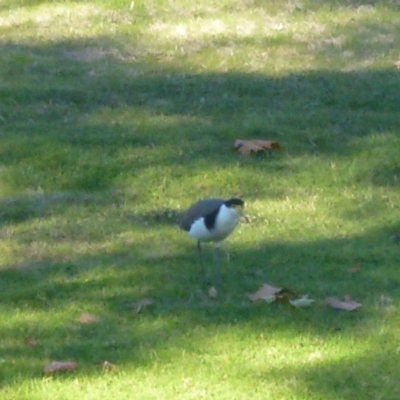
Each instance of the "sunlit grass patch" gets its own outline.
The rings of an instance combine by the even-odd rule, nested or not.
[[[78,39],[87,37],[91,37],[103,31],[107,25],[107,30],[112,29],[112,23],[110,24],[116,14],[99,4],[91,3],[82,4],[71,2],[49,2],[29,8],[19,8],[2,13],[0,17],[0,26],[3,32],[3,41],[6,36],[10,40],[14,39],[22,43],[24,42],[33,44],[38,43],[43,43],[47,41],[54,42],[68,38],[71,39]]]

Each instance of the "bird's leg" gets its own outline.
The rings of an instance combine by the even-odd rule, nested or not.
[[[214,254],[214,258],[215,278],[215,285],[218,289],[219,287],[221,282],[221,278],[219,260],[219,248],[221,243],[217,242],[216,244],[215,242]]]
[[[201,268],[201,272],[203,277],[203,279],[206,283],[206,273],[204,265],[203,258],[202,249],[200,240],[198,240],[197,243],[197,247],[199,259],[200,264]]]

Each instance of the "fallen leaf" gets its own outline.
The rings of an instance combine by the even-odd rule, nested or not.
[[[111,362],[105,361],[104,361],[102,365],[102,369],[105,371],[109,371],[115,369],[116,367],[115,365],[110,363]]]
[[[277,142],[273,141],[253,139],[254,140],[235,140],[234,147],[238,149],[238,150],[242,155],[247,156],[251,154],[251,152],[257,153],[258,152],[268,150],[280,150],[282,149],[281,145]]]
[[[48,365],[43,369],[43,373],[46,374],[50,374],[61,371],[72,371],[76,369],[78,365],[74,362],[70,362],[54,361]]]
[[[297,308],[307,307],[312,305],[312,304],[316,301],[307,297],[309,296],[305,295],[297,299],[289,301],[291,305]]]
[[[35,338],[33,337],[28,337],[24,339],[24,343],[29,346],[32,346],[33,347],[37,345],[37,342]]]
[[[153,304],[153,300],[149,299],[150,298],[146,298],[139,301],[134,305],[134,309],[136,313],[139,313],[145,308],[152,304]]]
[[[344,301],[339,300],[335,297],[327,297],[326,299],[326,303],[333,308],[348,311],[352,311],[357,309],[362,306],[362,305],[363,304],[353,301],[349,295],[345,295],[347,296],[344,296]]]
[[[100,318],[94,315],[87,313],[83,313],[78,319],[79,322],[87,324],[95,323],[100,321]]]
[[[349,272],[353,273],[359,271],[361,267],[360,264],[356,264],[352,266],[349,270]]]
[[[271,296],[267,296],[262,298],[266,303],[270,303],[274,302],[277,298],[277,296],[275,295],[269,295]]]
[[[250,300],[254,302],[258,300],[264,300],[268,302],[271,302],[271,297],[275,297],[275,295],[281,293],[283,289],[274,286],[269,284],[263,284],[263,286],[254,293],[252,294],[247,294],[247,296]],[[270,301],[267,300],[269,299]]]
[[[215,287],[213,286],[209,288],[208,293],[209,298],[213,298],[213,299],[217,298],[218,294],[218,293]]]

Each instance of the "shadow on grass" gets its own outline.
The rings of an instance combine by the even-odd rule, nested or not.
[[[394,262],[398,254],[398,244],[390,242],[386,234],[395,227],[389,226],[362,236],[346,239],[325,239],[307,243],[265,243],[257,248],[237,250],[230,255],[230,262],[223,262],[223,286],[217,299],[207,298],[207,288],[202,287],[194,246],[187,245],[186,252],[173,256],[166,254],[137,257],[144,245],[139,243],[121,247],[118,251],[74,256],[66,263],[45,259],[16,270],[11,267],[0,272],[0,302],[2,310],[22,318],[11,323],[3,323],[1,359],[14,365],[9,371],[2,372],[3,385],[13,381],[16,367],[24,380],[39,376],[42,366],[54,359],[73,359],[80,364],[80,375],[98,373],[102,362],[106,360],[122,367],[126,364],[150,366],[156,353],[158,362],[168,362],[178,349],[193,353],[207,347],[208,340],[222,329],[238,326],[254,335],[271,331],[291,336],[318,337],[322,340],[334,337],[354,338],[361,332],[366,332],[374,319],[386,311],[379,298],[384,295],[398,302],[400,282]],[[281,305],[251,304],[245,294],[253,292],[264,282],[291,288],[300,294],[307,294],[319,302],[312,309],[296,310]],[[331,371],[345,397],[345,384],[340,382],[348,373],[350,379],[360,376],[357,359],[350,359],[335,376],[336,364],[282,371],[283,375],[291,371],[313,391],[320,390],[330,395],[332,389],[318,384],[324,372]],[[330,309],[322,304],[326,296],[333,295],[341,297],[349,292],[354,299],[363,303],[363,307],[355,313],[346,313]],[[85,325],[78,322],[79,314],[91,311],[102,319],[99,323]],[[135,312],[136,301],[149,297],[155,302],[139,314]],[[40,345],[31,348],[24,343],[24,339],[33,336]],[[356,262],[363,266],[357,274],[348,273],[349,267]],[[382,357],[387,348],[381,351],[375,349],[370,359]],[[198,336],[199,329],[209,333]],[[206,248],[206,259],[211,255]]]
[[[397,130],[400,86],[399,72],[395,70],[312,71],[280,77],[272,77],[254,73],[195,73],[155,62],[139,63],[137,67],[143,72],[138,76],[129,72],[129,65],[135,66],[135,62],[115,59],[80,60],[66,55],[66,47],[77,51],[110,43],[110,38],[88,40],[37,46],[2,45],[2,49],[12,55],[0,71],[7,84],[1,88],[2,127],[0,156],[4,171],[2,179],[12,192],[40,188],[46,192],[58,191],[100,191],[120,187],[120,180],[132,173],[139,176],[152,166],[175,168],[184,165],[187,171],[195,170],[200,161],[210,169],[240,164],[243,170],[260,170],[260,160],[242,161],[232,154],[231,147],[236,138],[266,138],[280,141],[286,149],[281,157],[264,160],[270,172],[284,177],[292,173],[286,156],[344,157],[349,159],[360,151],[359,141],[374,135],[384,138]],[[379,168],[365,179],[380,185],[398,185],[398,164],[382,173]],[[17,57],[19,53],[30,54],[24,61]]]
[[[63,192],[47,194],[41,193],[34,193],[30,195],[20,196],[7,198],[0,200],[0,225],[13,225],[34,218],[44,218],[56,215],[64,214],[70,206],[81,207],[101,207],[109,205],[117,206],[128,200],[133,201],[134,195],[128,196],[117,191],[113,190],[98,192]]]

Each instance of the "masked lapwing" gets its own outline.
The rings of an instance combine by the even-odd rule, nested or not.
[[[220,275],[218,251],[222,241],[228,237],[234,230],[241,216],[244,205],[244,201],[238,198],[233,198],[226,200],[213,198],[198,201],[191,206],[186,212],[180,224],[180,228],[186,231],[189,236],[197,240],[197,247],[199,258],[203,271],[203,275],[205,278],[205,272],[203,260],[201,242],[214,242],[215,285],[220,285]]]

